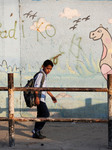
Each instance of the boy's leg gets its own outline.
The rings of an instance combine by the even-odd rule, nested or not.
[[[40,105],[37,106],[37,118],[41,117],[39,118],[44,117],[46,118],[49,117],[49,111],[47,107],[46,103],[40,101]],[[42,129],[45,124],[45,120],[44,122],[36,122],[35,125],[35,129],[40,130]]]
[[[46,103],[40,101],[40,103],[37,107],[37,118],[41,117],[39,118],[45,117],[47,117],[45,118],[49,117],[49,111],[47,107]],[[36,133],[36,132],[40,134],[41,136],[40,131],[44,126],[45,125],[45,121],[42,122],[35,122],[35,128],[34,132]],[[37,136],[37,138],[38,138],[38,137]]]

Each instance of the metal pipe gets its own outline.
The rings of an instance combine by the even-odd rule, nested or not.
[[[65,87],[59,88],[60,87],[55,88],[57,87],[53,88],[55,87],[43,88],[31,88],[27,87],[29,88],[23,87],[14,87],[13,90],[16,91],[26,91],[30,90],[35,91],[55,91],[53,92],[57,91],[61,92],[62,91],[77,92],[108,92],[108,89],[106,88],[69,88]]]
[[[0,91],[8,91],[8,87],[0,87]]]
[[[9,146],[11,147],[15,145],[14,132],[14,93],[13,89],[14,85],[13,78],[13,73],[9,73],[8,76],[8,98],[9,102],[8,100],[9,104]]]
[[[25,121],[23,122],[30,121],[34,121],[39,122],[43,121],[50,122],[93,122],[99,123],[103,122],[101,123],[106,123],[109,121],[106,119],[101,119],[95,118],[97,119],[89,118],[21,118],[15,117],[17,118],[13,118],[13,120],[18,121]],[[2,118],[4,117],[0,117],[0,121],[8,121],[11,119],[8,118],[4,118],[6,117]]]
[[[112,148],[112,74],[109,74],[108,76],[107,85],[109,90],[108,95],[108,148]]]

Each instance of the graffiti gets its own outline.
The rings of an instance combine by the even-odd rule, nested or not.
[[[13,15],[13,13],[11,13],[10,16],[11,18]]]
[[[24,17],[25,15],[27,19],[28,17],[31,18],[32,18],[32,21],[37,15],[36,16],[37,12],[33,14],[30,13],[34,12],[32,10],[27,13],[23,14]]]
[[[51,24],[47,25],[46,24],[45,31],[45,32],[48,37],[52,37],[55,36],[56,32],[56,31],[55,27]],[[38,34],[39,33],[40,33],[42,37],[46,39],[46,37],[39,29],[40,27],[43,23],[37,28],[37,41],[39,41]],[[49,32],[48,34],[48,27],[51,27],[52,28],[54,33],[53,32],[51,36]]]
[[[82,48],[80,44],[82,40],[82,38],[80,37],[76,37],[75,33],[72,38],[70,46],[69,51],[76,59],[77,60],[76,67],[77,71],[79,68],[79,61],[78,63],[80,56],[80,54],[82,50]],[[77,54],[74,54],[73,49],[74,44],[77,48],[78,46],[78,50]],[[69,68],[70,68],[70,67],[69,66]]]
[[[82,21],[86,21],[90,20],[90,15],[86,17],[81,19],[81,18],[78,19],[73,21],[73,23],[74,23],[76,24],[68,29],[73,29],[73,30],[77,28],[79,22],[80,23]]]
[[[107,80],[107,74],[112,74],[112,38],[108,30],[101,25],[95,30],[90,32],[89,37],[95,41],[101,39],[103,48],[101,59],[99,64],[101,71],[101,72],[106,80]]]
[[[16,66],[16,64],[12,65],[14,66],[8,65],[6,60],[3,60],[1,64],[0,65],[0,72],[7,72],[5,73],[13,72],[17,72],[24,71],[24,68],[21,68],[21,69]]]
[[[56,31],[55,27],[51,24],[47,22],[46,21],[44,18],[39,18],[38,21],[34,22],[34,24],[29,28],[32,30],[37,31],[37,41],[39,41],[39,33],[45,40],[46,38],[46,34],[48,37],[52,37],[55,36],[56,32]],[[48,33],[52,30],[52,34],[50,33]],[[45,32],[45,33],[42,32],[46,31]],[[48,31],[49,29],[49,32]]]
[[[45,30],[46,34],[50,37],[51,37],[55,36],[56,32],[56,30],[54,26],[50,24],[48,24],[47,26],[46,24]],[[54,33],[52,35],[48,34],[48,29],[47,31],[48,27],[52,27],[54,31]]]
[[[80,56],[80,51],[82,51],[82,49],[80,45],[80,44],[82,40],[82,38],[80,37],[77,38],[75,34],[74,34],[72,38],[69,50],[72,54],[74,57],[78,59]],[[78,48],[78,50],[77,55],[74,54],[72,50],[73,48],[74,43]]]
[[[34,22],[32,26],[29,28],[32,30],[37,31],[37,41],[39,41],[39,33],[45,40],[47,37],[47,36],[51,38],[52,38],[54,35],[55,37],[56,31],[55,27],[51,24],[47,24],[49,23],[45,21],[46,20],[42,18],[38,20],[39,21]],[[22,28],[21,27],[22,30],[22,34],[23,38],[25,38],[24,25],[24,20],[22,20],[22,26],[21,24]]]
[[[61,55],[65,53],[63,52],[61,52],[61,53],[55,56],[50,59],[53,63],[55,65],[57,65],[59,56],[61,56]]]
[[[22,30],[23,38],[25,38],[24,27],[24,25],[22,24]],[[22,20],[22,23],[25,23],[24,22],[24,20]]]
[[[75,62],[76,60],[75,67],[71,67],[70,64],[69,60],[66,61],[66,66],[68,69],[70,73],[74,74],[79,76],[79,75],[84,77],[85,76],[89,76],[95,73],[96,75],[96,73],[100,73],[100,69],[98,64],[99,60],[100,59],[96,60],[95,61],[93,57],[91,52],[88,57],[81,46],[81,44],[82,38],[80,37],[76,37],[76,34],[74,34],[71,41],[69,49],[69,57],[72,53],[72,57],[73,55]],[[77,52],[76,50],[77,48]]]
[[[14,28],[9,30],[10,31],[4,30],[5,31],[0,31],[0,38],[4,39],[5,38],[9,38],[7,37],[17,39],[15,36],[16,32],[17,21],[15,21],[14,26]],[[0,22],[0,27],[1,29],[2,25]]]

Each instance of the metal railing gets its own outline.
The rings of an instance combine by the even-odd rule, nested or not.
[[[0,121],[9,121],[9,146],[11,147],[15,145],[14,131],[15,129],[14,127],[15,121],[35,121],[39,122],[41,121],[58,122],[74,122],[72,121],[81,122],[108,122],[108,148],[112,148],[112,74],[109,74],[108,77],[107,84],[107,88],[72,88],[67,88],[65,87],[61,88],[57,87],[57,88],[52,87],[46,88],[34,88],[18,87],[14,87],[14,77],[13,73],[9,73],[8,76],[8,87],[0,87],[0,91],[8,91],[8,108],[9,110],[8,115],[9,113],[8,118],[6,117],[0,117]],[[108,94],[108,120],[99,119],[85,118],[20,118],[14,117],[14,91],[29,91],[27,90],[40,91],[57,91],[61,92],[61,91],[78,92],[107,92]]]

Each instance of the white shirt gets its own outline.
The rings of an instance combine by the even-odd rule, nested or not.
[[[36,76],[36,81],[35,79],[34,87],[40,87],[41,82],[42,80],[43,74],[44,72],[45,79],[44,80],[42,87],[46,87],[46,78],[47,76],[43,70],[39,70],[42,71]],[[46,98],[46,91],[42,91],[41,94],[38,95],[40,100],[40,101],[45,102]],[[43,72],[42,74],[41,72],[42,72]]]

